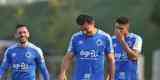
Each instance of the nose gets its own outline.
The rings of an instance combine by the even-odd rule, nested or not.
[[[21,36],[25,36],[25,32],[19,32],[20,37]]]
[[[89,27],[89,25],[85,24],[81,26],[81,28],[86,29],[90,28]]]

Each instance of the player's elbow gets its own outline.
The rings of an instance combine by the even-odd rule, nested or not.
[[[108,61],[109,65],[112,67],[116,66],[115,65],[115,59],[112,59]]]
[[[107,57],[108,63],[111,64],[115,64],[115,58],[113,53],[110,53]]]
[[[64,57],[63,63],[71,63],[73,60],[73,55],[69,54],[66,54]]]
[[[42,64],[38,67],[40,67],[40,70],[44,80],[50,80],[50,75],[46,65],[44,64]]]

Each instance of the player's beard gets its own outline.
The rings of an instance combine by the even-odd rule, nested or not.
[[[86,28],[85,29],[81,29],[82,32],[87,35],[92,35],[92,31]]]
[[[20,44],[24,44],[28,41],[28,37],[24,36],[20,36],[18,39]]]

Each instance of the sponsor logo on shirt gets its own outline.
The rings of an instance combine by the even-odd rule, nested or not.
[[[15,69],[17,71],[24,72],[28,70],[29,69],[29,65],[24,63],[23,61],[22,63],[18,64],[14,64],[12,65],[13,69]]]
[[[127,53],[123,51],[122,53],[116,53],[115,56],[116,60],[120,61],[124,61],[128,60],[128,58]]]
[[[80,53],[81,59],[92,59],[97,57],[99,55],[97,55],[95,50],[81,50]]]

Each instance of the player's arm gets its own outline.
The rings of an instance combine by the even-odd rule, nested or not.
[[[45,64],[39,64],[39,66],[41,73],[43,77],[43,80],[50,80],[49,75],[49,73]]]
[[[115,73],[115,63],[114,54],[112,53],[108,53],[108,55],[106,55],[106,58],[108,62],[107,72],[108,70],[107,79],[108,80],[114,80],[115,75],[114,77]]]
[[[1,79],[6,70],[9,68],[10,64],[10,60],[8,55],[9,51],[8,49],[7,49],[4,54],[4,57],[2,62],[0,66],[0,79]]]
[[[121,43],[124,49],[127,53],[128,57],[133,60],[137,60],[140,55],[140,51],[136,49],[130,48],[126,42],[124,41],[121,42]],[[140,44],[139,42],[138,44]]]
[[[64,57],[63,61],[61,65],[59,77],[59,80],[65,80],[66,76],[66,72],[67,72],[73,60],[73,55],[70,51],[70,53],[67,53]]]
[[[59,80],[65,80],[67,70],[68,70],[73,60],[75,52],[74,51],[74,42],[73,44],[74,35],[73,35],[70,40],[69,42],[68,51],[67,49],[67,54],[65,54],[63,61],[61,65],[59,77]]]
[[[50,80],[49,73],[45,63],[44,57],[42,52],[39,48],[37,57],[36,61],[39,69],[42,75],[43,79],[44,80]]]
[[[117,37],[120,43],[126,52],[129,58],[133,60],[137,60],[140,55],[141,50],[142,46],[142,39],[139,37],[137,37],[133,47],[131,49],[129,46],[125,41],[124,36],[122,33],[118,32]]]
[[[107,79],[105,80],[114,80],[115,74],[115,62],[114,51],[112,43],[112,40],[110,36],[108,34],[107,38],[106,42],[107,40],[106,45],[106,50],[105,48],[107,62],[108,63],[107,68],[108,73],[107,74]]]

